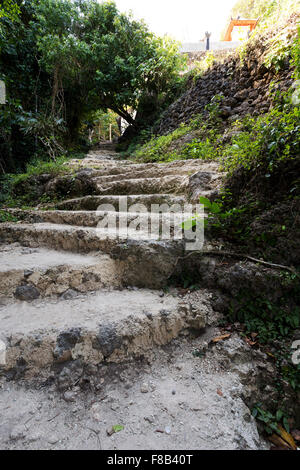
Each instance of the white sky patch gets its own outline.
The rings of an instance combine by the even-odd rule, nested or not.
[[[118,7],[121,12],[127,12],[132,10],[133,16],[137,19],[144,19],[148,25],[150,30],[160,36],[167,34],[179,41],[184,42],[196,42],[203,39],[206,31],[212,32],[211,40],[216,41],[220,40],[220,35],[225,26],[231,10],[237,0],[136,0],[115,0]]]

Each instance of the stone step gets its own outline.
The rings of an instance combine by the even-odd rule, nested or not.
[[[207,306],[198,301],[196,304],[180,300],[177,296],[169,294],[162,297],[159,293],[142,289],[137,291],[124,290],[111,292],[103,291],[95,294],[81,295],[70,300],[55,299],[37,300],[31,303],[19,302],[0,308],[0,318],[1,326],[0,339],[5,346],[5,352],[1,354],[0,372],[7,374],[11,379],[15,376],[28,378],[49,372],[51,368],[63,363],[80,359],[82,364],[97,365],[104,361],[109,362],[121,362],[130,358],[141,355],[154,346],[166,344],[176,337],[184,330],[190,328],[201,330],[206,326]]]
[[[55,204],[55,206],[48,206],[48,208],[55,208],[61,210],[81,210],[96,211],[100,206],[107,205],[111,205],[119,212],[127,212],[130,207],[136,204],[142,204],[147,210],[151,210],[152,204],[166,205],[166,210],[162,210],[165,212],[169,210],[168,206],[175,204],[183,205],[188,202],[184,196],[176,196],[172,194],[148,194],[144,195],[134,195],[122,196],[118,195],[100,196],[87,196],[68,200]]]
[[[130,160],[106,159],[97,158],[96,154],[90,154],[83,160],[72,160],[66,165],[84,170],[85,169],[96,171],[99,176],[128,174],[135,178],[144,177],[174,175],[181,175],[192,174],[199,171],[219,173],[219,163],[214,161],[206,161],[194,159],[173,161],[169,163],[136,163]]]
[[[0,227],[0,243],[13,243],[17,242],[25,246],[33,248],[42,247],[76,253],[87,253],[100,252],[108,254],[118,263],[118,268],[122,281],[126,285],[135,285],[141,287],[157,288],[165,284],[172,271],[177,258],[183,255],[185,245],[183,240],[148,240],[148,234],[143,232],[139,234],[135,231],[129,231],[129,237],[124,233],[118,238],[113,230],[108,232],[90,227],[83,227],[45,223],[35,224],[3,223]]]
[[[97,185],[99,195],[139,195],[161,193],[160,192],[178,194],[184,194],[188,183],[188,177],[184,176],[175,176],[171,175],[171,176],[145,178],[129,179],[123,179],[110,182],[103,182],[102,177],[98,178],[95,178]]]
[[[192,213],[186,212],[162,213],[160,214],[148,212],[127,212],[105,211],[70,211],[54,210],[50,211],[32,210],[10,209],[6,211],[18,219],[30,223],[46,223],[72,225],[87,227],[96,227],[101,221],[110,220],[115,220],[118,226],[128,226],[139,222],[143,227],[147,226],[150,222],[159,224],[160,227],[165,224],[170,224],[173,228],[175,224],[179,228],[181,223],[192,217]],[[187,205],[185,209],[189,209]]]
[[[47,297],[57,295],[70,296],[74,292],[84,292],[95,291],[107,287],[117,288],[121,286],[120,273],[117,268],[117,263],[106,254],[99,254],[83,255],[40,248],[32,248],[20,246],[17,242],[10,245],[0,246],[0,297],[2,302],[14,296],[20,299],[30,301],[40,297]]]
[[[100,183],[110,182],[122,179],[163,178],[161,177],[180,176],[190,176],[199,172],[211,173],[212,177],[219,174],[217,165],[214,163],[208,163],[204,165],[203,162],[199,163],[193,163],[195,160],[191,160],[182,165],[176,166],[172,164],[166,165],[159,164],[155,165],[151,164],[147,165],[133,165],[124,167],[120,165],[116,166],[110,165],[104,168],[98,170],[85,168],[81,171],[88,171],[92,177],[97,177],[97,181]]]

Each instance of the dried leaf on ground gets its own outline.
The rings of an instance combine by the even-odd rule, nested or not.
[[[296,451],[297,447],[294,440],[293,436],[289,433],[280,425],[278,427],[281,437],[285,440],[294,451],[295,449]]]
[[[281,437],[276,434],[274,434],[268,437],[268,438],[270,442],[276,446],[276,448],[284,449],[288,450],[291,449],[291,448],[288,443],[284,441]]]
[[[225,334],[223,335],[222,335],[212,339],[211,342],[216,343],[220,341],[222,341],[231,337],[231,334]]]
[[[247,337],[245,337],[245,340],[248,345],[252,347],[256,345],[258,343],[255,341],[253,341]]]

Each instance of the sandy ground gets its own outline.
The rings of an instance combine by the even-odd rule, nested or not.
[[[34,387],[25,384],[2,381],[0,392],[0,449],[98,449],[107,450],[176,449],[180,450],[195,449],[265,449],[266,445],[258,436],[256,425],[241,397],[243,388],[237,375],[227,370],[214,350],[208,350],[203,358],[195,356],[195,351],[202,350],[218,331],[211,328],[202,336],[193,340],[183,337],[143,358],[138,362],[122,365],[104,365],[96,380],[95,392],[88,387],[85,391],[76,386],[59,394],[55,385]],[[109,436],[114,425],[124,426],[122,430]]]

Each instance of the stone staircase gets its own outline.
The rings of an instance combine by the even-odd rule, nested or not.
[[[165,344],[189,327],[200,329],[206,325],[207,311],[198,303],[183,304],[176,293],[164,294],[161,289],[165,286],[178,258],[185,253],[185,239],[176,239],[174,234],[183,223],[182,214],[175,214],[170,220],[167,209],[174,204],[180,206],[197,201],[200,194],[208,196],[214,194],[220,185],[221,177],[216,163],[190,160],[161,164],[138,164],[128,161],[119,161],[112,148],[107,147],[98,152],[92,152],[83,160],[74,160],[69,163],[70,168],[88,174],[97,184],[98,194],[63,201],[51,206],[31,210],[9,209],[17,219],[18,223],[4,223],[0,225],[0,269],[1,321],[0,338],[6,346],[6,363],[1,366],[5,373],[33,376],[52,367],[57,362],[80,359],[85,363],[97,364],[104,360],[119,361],[138,354],[156,345]],[[155,205],[160,205],[157,223],[161,230],[154,237],[149,236],[149,211]],[[116,238],[114,229],[100,227],[109,215],[121,227]],[[166,223],[171,224],[170,239],[164,240],[161,228]]]
[[[99,194],[63,201],[51,207],[39,207],[34,210],[9,209],[19,222],[0,224],[0,448],[5,449],[174,449],[264,449],[268,447],[259,437],[254,419],[244,402],[246,373],[252,374],[253,364],[250,348],[238,336],[212,347],[215,337],[221,334],[217,325],[218,314],[212,309],[212,293],[204,288],[182,296],[176,288],[164,289],[178,257],[185,253],[185,240],[174,240],[175,227],[181,222],[180,214],[174,215],[170,240],[149,237],[145,227],[137,234],[133,226],[138,216],[143,226],[153,203],[161,205],[160,225],[168,218],[167,210],[170,205],[197,201],[200,194],[212,195],[218,188],[221,178],[214,163],[191,161],[166,164],[137,164],[119,161],[109,146],[100,151],[91,153],[82,161],[71,161],[70,167],[93,176],[99,186]],[[111,213],[124,228],[117,238],[98,227]],[[117,423],[125,426],[123,431],[112,436],[110,428]],[[129,211],[120,202],[126,195]],[[98,209],[104,204],[109,205],[107,209]],[[197,354],[205,350],[203,359]],[[123,232],[128,226],[128,236]]]

